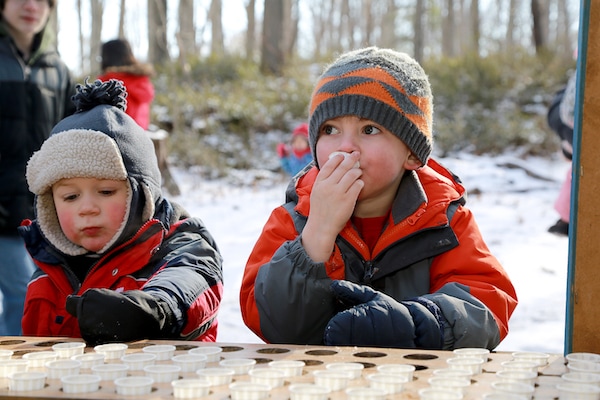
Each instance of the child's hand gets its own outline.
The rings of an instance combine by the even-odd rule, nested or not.
[[[335,239],[352,215],[359,195],[365,183],[360,178],[362,174],[362,169],[354,167],[360,156],[359,152],[354,152],[347,156],[336,156],[331,158],[322,166],[313,186],[310,198],[310,213],[302,235],[302,243],[312,260],[318,262],[323,262],[327,260],[332,252]]]
[[[342,303],[350,308],[337,314],[329,321],[324,334],[324,344],[329,345],[345,345],[410,348],[441,349],[443,345],[443,333],[440,326],[441,313],[435,304],[423,298],[404,301],[397,301],[391,297],[364,285],[360,285],[344,280],[337,280],[332,283],[331,288],[334,294]]]
[[[288,148],[287,148],[286,144],[282,143],[279,143],[276,148],[277,152],[279,158],[283,158],[288,156],[289,152]]]
[[[81,336],[90,345],[102,344],[109,342],[138,340],[143,338],[156,337],[160,336],[160,329],[165,323],[165,313],[159,302],[146,293],[140,290],[129,291],[121,293],[108,289],[90,289],[80,296],[67,296],[66,307],[67,311],[78,319]]]

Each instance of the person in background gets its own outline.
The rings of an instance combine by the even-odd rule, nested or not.
[[[29,158],[49,135],[53,126],[75,110],[70,98],[75,91],[70,72],[53,47],[47,22],[56,5],[55,0],[0,0],[0,217],[0,296],[2,300],[0,315],[0,335],[19,335],[21,331],[21,321],[27,284],[34,270],[34,266],[16,229],[23,219],[34,217],[33,194],[29,192],[25,176],[26,164]]]
[[[308,140],[308,123],[300,123],[293,131],[291,137],[290,144],[283,143],[279,143],[277,147],[277,153],[283,170],[290,176],[294,176],[313,160]]]
[[[150,123],[151,109],[151,104],[154,99],[155,91],[151,78],[155,72],[151,65],[139,62],[134,56],[129,42],[124,39],[116,39],[103,43],[101,50],[101,64],[102,74],[97,78],[103,81],[107,81],[111,79],[116,79],[122,81],[128,93],[126,113],[132,117],[144,130],[148,130]]]
[[[561,147],[562,153],[568,161],[572,164],[573,139],[574,129],[574,115],[576,95],[576,72],[569,79],[566,87],[558,91],[555,95],[552,103],[548,110],[547,117],[548,124],[553,131],[558,135],[561,141]],[[571,194],[572,172],[572,166],[570,166],[567,172],[564,180],[554,204],[554,207],[560,217],[553,225],[548,228],[548,232],[561,236],[568,236],[569,230]]]
[[[191,216],[179,205],[164,198],[161,191],[161,178],[152,143],[140,126],[124,112],[126,93],[121,81],[98,81],[80,86],[74,99],[78,112],[58,123],[48,138],[27,163],[27,182],[35,196],[36,219],[24,221],[19,230],[37,267],[28,287],[22,326],[24,335],[81,337],[90,345],[111,342],[124,342],[143,339],[162,339],[216,341],[217,315],[223,293],[222,258],[214,240],[201,220]]]
[[[245,325],[269,343],[313,344],[435,349],[451,349],[465,347],[495,348],[508,333],[508,321],[517,304],[517,295],[507,273],[487,247],[471,212],[465,205],[466,191],[456,176],[430,157],[432,150],[432,96],[427,76],[419,64],[408,55],[393,50],[371,47],[346,53],[329,66],[318,80],[313,92],[309,112],[309,135],[315,165],[296,176],[286,189],[286,203],[272,212],[247,261],[240,291],[241,310]]]

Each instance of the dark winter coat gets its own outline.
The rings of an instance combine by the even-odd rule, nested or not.
[[[74,113],[74,106],[71,101],[71,97],[74,93],[74,86],[68,69],[56,52],[42,42],[43,32],[37,35],[31,58],[26,64],[18,54],[17,50],[2,21],[0,21],[0,234],[17,234],[16,229],[24,218],[34,218],[33,203],[33,196],[29,191],[25,176],[26,164],[33,152],[38,150],[44,140],[48,137],[53,126],[66,116]]]
[[[217,314],[223,291],[222,282],[221,256],[213,239],[201,221],[196,218],[188,218],[179,207],[174,208],[164,199],[161,210],[153,219],[142,226],[133,238],[117,246],[99,258],[91,259],[87,255],[72,257],[60,253],[44,239],[37,224],[29,222],[20,229],[38,268],[28,286],[22,327],[24,335],[81,337],[77,319],[66,311],[66,300],[69,295],[81,295],[89,288],[106,288],[121,292],[140,290],[166,303],[171,311],[165,318],[166,323],[156,332],[148,326],[140,326],[139,337],[215,341],[217,333]],[[75,270],[75,266],[86,269],[85,278],[80,282]],[[117,314],[126,310],[114,307],[110,312]],[[123,319],[132,318],[125,313]]]
[[[444,349],[463,347],[478,347],[495,348],[508,332],[508,319],[518,303],[515,290],[506,272],[485,244],[470,210],[463,206],[465,190],[453,174],[431,159],[426,166],[416,171],[408,172],[401,183],[387,223],[371,254],[350,220],[337,237],[332,255],[326,263],[315,263],[308,256],[301,243],[301,234],[309,212],[311,191],[318,172],[315,166],[290,185],[286,194],[288,203],[273,211],[247,262],[240,293],[241,310],[245,322],[255,333],[269,343],[322,344],[326,324],[339,310],[330,286],[333,279],[343,279],[367,285],[398,300],[422,296],[434,302],[440,308],[444,320]]]

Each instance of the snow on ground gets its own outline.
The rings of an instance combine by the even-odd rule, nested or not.
[[[521,159],[510,155],[495,157],[462,154],[456,157],[437,159],[460,177],[469,193],[467,204],[474,212],[485,240],[511,276],[519,297],[519,304],[510,322],[510,333],[496,350],[503,351],[539,351],[563,354],[564,340],[566,285],[568,261],[568,239],[550,234],[545,230],[559,218],[553,208],[553,203],[568,168],[568,163],[559,157]],[[219,318],[219,342],[260,343],[260,339],[244,326],[239,309],[238,295],[245,263],[272,209],[283,203],[287,179],[276,174],[261,180],[255,180],[256,171],[246,171],[252,184],[242,184],[228,180],[205,180],[192,171],[173,169],[173,174],[182,191],[182,196],[170,197],[181,204],[194,215],[202,218],[215,238],[224,257],[224,273],[225,293]],[[239,179],[244,179],[244,172],[240,172]]]

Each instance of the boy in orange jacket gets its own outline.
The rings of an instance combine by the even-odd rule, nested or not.
[[[277,343],[345,345],[435,349],[470,347],[495,348],[508,333],[508,320],[517,305],[516,293],[508,275],[486,246],[470,210],[465,207],[465,189],[451,172],[429,158],[432,148],[432,95],[426,74],[417,62],[403,53],[372,47],[344,54],[325,70],[314,90],[309,110],[310,142],[316,166],[292,180],[286,192],[286,203],[273,211],[247,262],[240,295],[241,308],[245,323],[266,342]]]

